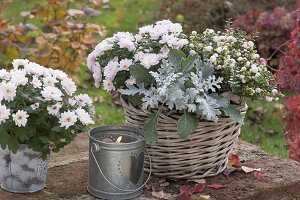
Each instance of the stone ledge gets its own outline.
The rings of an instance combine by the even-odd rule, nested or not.
[[[245,166],[256,168],[261,168],[269,174],[261,181],[257,180],[250,174],[246,174],[242,172],[236,172],[230,175],[228,179],[222,175],[205,179],[208,184],[219,183],[223,184],[225,188],[216,190],[208,187],[201,194],[210,195],[212,200],[231,200],[235,199],[244,200],[300,200],[300,164],[291,160],[268,155],[259,148],[255,146],[239,140],[235,152],[239,155]],[[51,159],[50,168],[48,173],[47,186],[43,191],[33,194],[21,195],[17,194],[13,194],[0,190],[0,199],[7,200],[41,200],[39,199],[52,200],[60,199],[69,200],[94,200],[95,198],[91,196],[86,192],[86,188],[88,168],[87,151],[88,153],[88,142],[86,133],[77,137],[75,141],[58,154],[54,154]],[[162,190],[174,196],[178,194],[181,185],[193,185],[193,183],[184,181],[183,180],[170,182],[170,185],[166,187],[160,187],[156,178],[152,177],[149,184],[155,185],[157,191]],[[150,192],[146,191],[135,200],[149,200],[154,199]],[[195,194],[194,198],[198,197]]]
[[[80,133],[72,143],[68,145],[58,153],[55,153],[51,154],[50,162],[49,164],[49,168],[65,165],[76,162],[88,160],[88,151],[89,147],[88,138],[88,134],[86,133],[82,133],[81,135]],[[237,145],[237,148],[235,148],[234,153],[239,155],[240,158],[245,161],[264,155],[268,155],[265,152],[258,147],[252,144],[242,141],[238,141],[236,145]]]

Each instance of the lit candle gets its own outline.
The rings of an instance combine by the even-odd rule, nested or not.
[[[115,142],[116,143],[118,144],[121,143],[122,137],[123,136],[119,136]]]

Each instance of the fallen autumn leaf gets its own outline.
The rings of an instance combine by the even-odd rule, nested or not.
[[[242,166],[241,168],[245,173],[249,173],[255,171],[259,171],[260,173],[261,169],[262,168],[256,168],[258,169],[248,167],[246,166]]]
[[[222,171],[223,175],[225,175],[228,180],[229,175],[234,172],[237,171],[237,168],[233,167],[229,167],[225,168],[223,172]]]
[[[231,154],[229,160],[227,164],[228,167],[232,167],[237,165],[240,164],[240,160],[239,156],[235,154]]]
[[[259,171],[255,171],[253,174],[253,175],[256,179],[261,181],[267,174],[264,172]]]
[[[196,200],[209,200],[210,198],[210,196],[208,195],[201,195],[197,197]]]
[[[219,183],[215,183],[207,186],[211,188],[218,189],[225,188],[225,186]]]

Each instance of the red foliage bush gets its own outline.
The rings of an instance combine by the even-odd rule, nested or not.
[[[259,32],[259,37],[256,42],[257,42],[258,49],[260,53],[263,57],[268,57],[282,44],[289,39],[289,34],[296,25],[297,19],[297,15],[295,11],[290,11],[283,7],[275,7],[272,12],[265,11],[258,9],[252,9],[245,14],[239,15],[235,17],[233,22],[233,26],[237,27],[245,31],[250,34],[254,32]],[[278,54],[270,61],[272,61],[271,65],[273,66],[278,65]]]
[[[292,92],[290,96],[287,97],[285,101],[285,105],[287,112],[283,119],[286,123],[285,134],[289,149],[289,156],[290,158],[300,162],[300,27],[300,23],[299,19],[300,15],[300,9],[295,12],[298,20],[296,28],[291,32],[291,39],[287,46],[288,49],[280,59],[279,69],[276,73],[277,82],[281,88],[286,89]]]

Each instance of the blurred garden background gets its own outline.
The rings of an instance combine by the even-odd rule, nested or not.
[[[10,68],[11,60],[15,58],[27,58],[43,65],[63,70],[70,74],[80,87],[81,92],[85,92],[92,96],[95,104],[96,112],[96,125],[112,125],[124,123],[124,116],[122,108],[118,104],[118,100],[114,96],[94,87],[93,82],[86,66],[86,58],[88,54],[96,44],[106,37],[111,35],[118,31],[124,31],[137,32],[139,26],[153,23],[157,20],[170,19],[174,22],[182,23],[185,31],[189,32],[193,30],[202,31],[208,28],[223,29],[227,19],[232,19],[233,25],[249,33],[258,32],[257,44],[260,55],[267,59],[271,70],[278,68],[280,57],[283,51],[277,49],[289,40],[291,31],[296,27],[297,20],[294,10],[296,10],[300,2],[295,0],[166,0],[162,1],[156,0],[88,0],[84,1],[76,0],[0,0],[0,67],[5,68]],[[284,125],[281,118],[285,110],[283,100],[272,103],[259,102],[248,100],[249,109],[240,138],[249,142],[260,146],[267,152],[284,157],[288,157],[288,150],[284,134]]]

